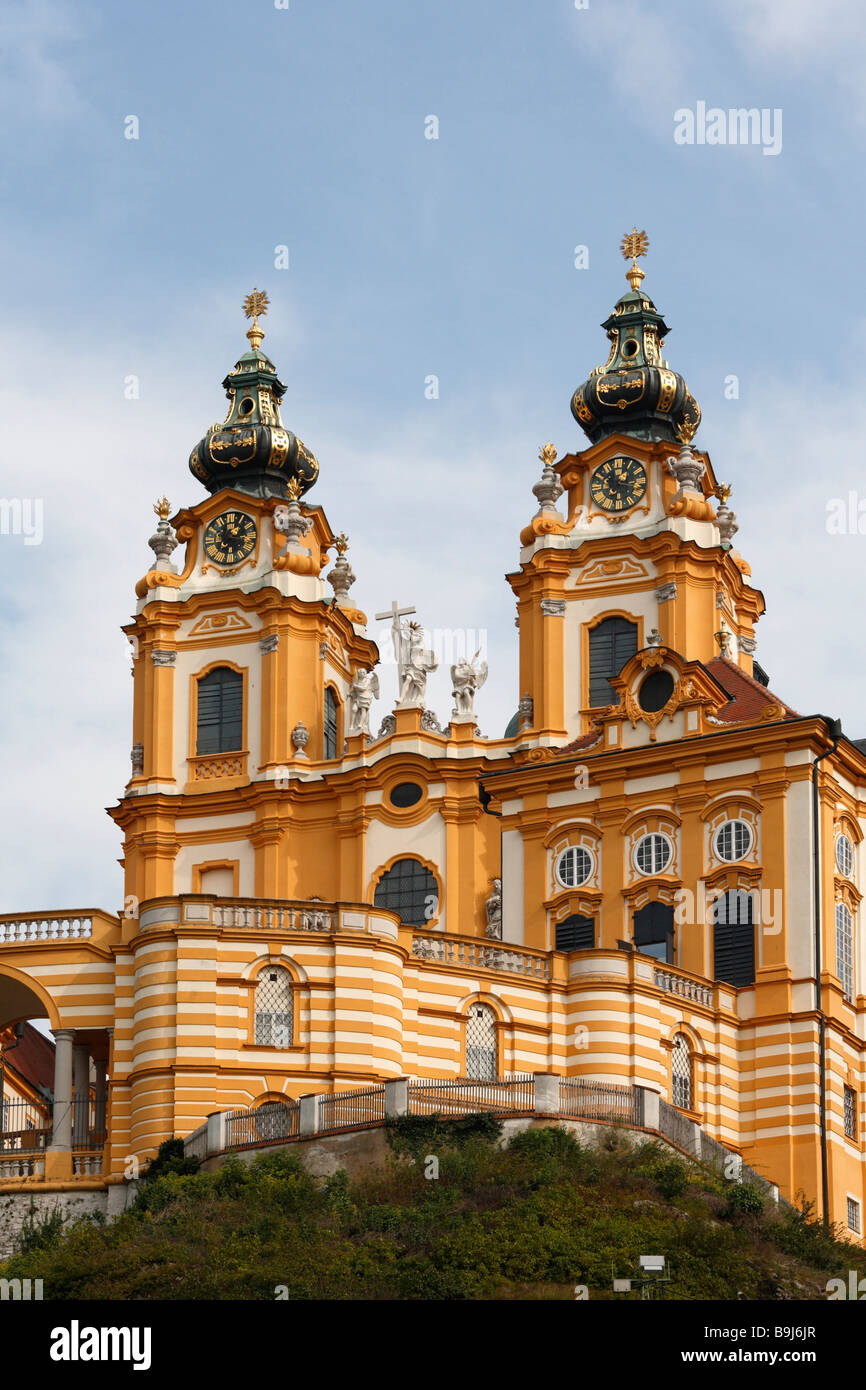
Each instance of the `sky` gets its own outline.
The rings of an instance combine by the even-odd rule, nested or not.
[[[191,506],[205,495],[186,465],[191,448],[226,406],[219,382],[246,346],[241,301],[255,285],[271,295],[264,347],[287,385],[282,417],[321,461],[313,500],[350,539],[354,602],[372,616],[398,598],[431,630],[482,632],[491,674],[476,703],[483,732],[500,736],[518,698],[513,596],[503,576],[518,566],[519,532],[534,512],[539,446],[550,439],[562,455],[586,444],[568,410],[571,394],[608,352],[600,324],[626,287],[619,240],[634,224],[650,237],[645,286],[672,329],[664,351],[703,407],[698,443],[732,491],[740,548],[766,601],[757,654],[775,690],[799,712],[840,716],[850,737],[866,736],[863,648],[857,637],[866,537],[855,529],[863,479],[862,169],[866,139],[866,8],[857,0],[587,0],[445,0],[423,5],[397,0],[149,0],[146,5],[5,0],[0,16],[0,379],[2,498],[22,504],[22,525],[0,535],[0,695],[3,771],[0,835],[1,912],[121,906],[120,837],[103,809],[116,803],[129,775],[132,681],[124,624],[134,611],[134,583],[148,569],[156,498]],[[683,114],[745,107],[765,112],[772,144],[682,143]],[[445,723],[451,704],[446,663],[429,683],[430,705]],[[828,506],[853,494],[855,525],[828,531]],[[374,727],[393,703],[387,671]]]

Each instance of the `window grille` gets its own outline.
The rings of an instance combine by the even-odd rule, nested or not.
[[[497,1074],[497,1045],[495,1019],[495,1014],[488,1005],[477,1004],[470,1007],[466,1025],[466,1074],[468,1078],[479,1080],[487,1080],[495,1078]]]
[[[610,677],[618,675],[624,665],[637,651],[637,624],[620,617],[613,617],[603,621],[589,631],[589,702],[592,707],[605,706],[619,701],[609,682]]]
[[[755,943],[753,895],[745,890],[732,890],[721,895],[713,904],[714,938],[714,978],[736,987],[752,985],[755,979]]]
[[[845,903],[836,903],[836,973],[841,983],[844,996],[849,1002],[853,1002],[854,986],[853,953],[853,916]]]
[[[735,862],[744,858],[751,849],[753,841],[753,834],[751,826],[745,821],[737,819],[728,821],[719,827],[715,836],[715,846],[717,857],[726,862]]]
[[[259,975],[255,995],[255,1042],[259,1045],[283,1049],[291,1047],[293,1040],[293,998],[289,970],[279,966],[268,966]]]
[[[860,1213],[860,1203],[853,1198],[847,1197],[847,1224],[849,1229],[859,1235],[861,1230]]]
[[[586,849],[579,847],[568,847],[556,859],[555,874],[558,882],[561,886],[569,888],[579,886],[587,881],[592,871],[592,856]]]
[[[415,859],[407,858],[396,861],[380,879],[375,890],[374,905],[396,912],[406,925],[423,926],[438,914],[438,887],[435,877],[425,866]]]
[[[205,755],[243,750],[243,674],[220,666],[198,680],[196,755]]]
[[[678,1109],[692,1110],[692,1069],[691,1052],[688,1040],[683,1034],[677,1034],[674,1039],[674,1046],[672,1056],[672,1103]]]
[[[844,1131],[846,1138],[857,1139],[856,1093],[854,1089],[846,1085],[844,1089]]]
[[[324,750],[323,755],[325,759],[332,759],[337,757],[338,753],[337,745],[338,737],[338,702],[332,687],[326,687],[324,695]]]
[[[846,834],[842,833],[837,837],[835,851],[836,863],[840,873],[846,877],[851,877],[853,869],[854,855],[852,842]]]
[[[661,834],[655,833],[640,837],[635,850],[635,863],[640,872],[645,875],[653,875],[663,872],[669,864],[672,856],[672,846],[667,837]]]

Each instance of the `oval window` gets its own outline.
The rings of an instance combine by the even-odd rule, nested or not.
[[[391,804],[399,808],[408,808],[420,801],[423,795],[423,789],[417,784],[410,782],[403,782],[393,787],[389,795]]]
[[[663,709],[673,693],[675,684],[673,677],[669,672],[661,670],[653,672],[644,679],[638,691],[638,702],[641,709],[646,713],[657,712]]]

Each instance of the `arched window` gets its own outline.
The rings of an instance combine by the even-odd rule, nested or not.
[[[637,652],[638,629],[637,624],[621,617],[611,617],[603,621],[589,631],[589,702],[592,707],[605,706],[619,701],[609,682],[609,678],[618,675],[623,666]]]
[[[595,943],[595,923],[593,918],[579,914],[573,914],[556,923],[555,932],[555,947],[557,951],[569,952],[586,949],[591,949]]]
[[[293,1000],[290,973],[285,967],[269,965],[259,974],[255,994],[255,1042],[259,1045],[283,1049],[291,1047],[293,1040]]]
[[[434,875],[420,862],[411,858],[398,859],[382,876],[375,889],[374,905],[396,912],[406,925],[423,926],[438,914],[438,887]]]
[[[332,687],[327,686],[324,693],[323,752],[324,759],[332,759],[338,756],[338,700]]]
[[[835,913],[836,927],[836,972],[842,986],[843,995],[849,1002],[853,1002],[854,994],[853,937],[853,915],[845,903],[836,903]]]
[[[675,1037],[672,1058],[672,1102],[675,1107],[686,1110],[692,1110],[692,1059],[688,1038],[679,1032]]]
[[[732,890],[721,895],[713,905],[714,935],[714,978],[736,987],[741,987],[753,984],[755,980],[755,943],[753,895],[745,890]]]
[[[202,755],[240,751],[243,747],[243,675],[227,667],[217,667],[198,680],[197,703],[197,730],[196,753]]]
[[[633,920],[635,949],[660,961],[670,964],[674,959],[674,905],[658,902],[650,902],[635,912]]]
[[[471,1079],[488,1080],[497,1077],[497,1046],[495,1013],[489,1006],[481,1004],[473,1004],[470,1008],[466,1024],[466,1076]]]

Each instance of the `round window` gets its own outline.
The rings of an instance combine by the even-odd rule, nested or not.
[[[641,709],[647,713],[660,711],[667,703],[673,693],[675,685],[673,676],[667,671],[661,670],[653,672],[647,676],[641,684],[638,693],[638,702]]]
[[[742,859],[750,852],[753,842],[753,832],[751,826],[745,821],[737,819],[725,822],[716,832],[714,843],[717,857],[726,862],[735,862]]]
[[[662,873],[670,864],[672,856],[672,844],[665,834],[653,833],[642,836],[635,847],[634,858],[635,865],[642,874],[649,875]]]
[[[846,877],[850,877],[853,871],[854,855],[853,846],[849,837],[842,832],[836,840],[835,855],[836,863],[840,873]]]
[[[408,808],[420,801],[423,795],[423,789],[418,785],[411,782],[404,782],[398,784],[391,789],[389,796],[392,805],[399,808]]]
[[[593,860],[589,851],[581,847],[570,847],[561,852],[556,860],[555,869],[555,876],[560,885],[567,888],[572,888],[584,884],[592,874]]]
[[[255,402],[252,399],[248,397],[241,401],[239,408],[239,414],[245,416],[253,412]]]

